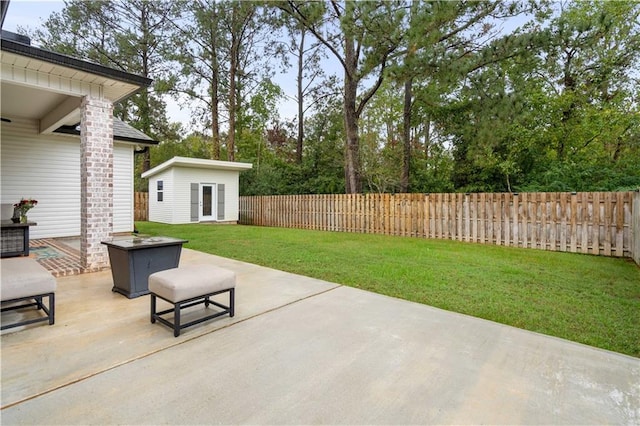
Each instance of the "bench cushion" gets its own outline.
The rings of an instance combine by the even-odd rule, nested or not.
[[[235,272],[226,269],[210,265],[190,265],[157,272],[150,275],[148,281],[149,291],[165,299],[174,303],[216,292],[228,289],[235,288]]]
[[[56,279],[42,266],[36,260],[25,257],[23,258],[8,258],[2,259],[0,264],[1,284],[0,300],[4,301],[42,294],[55,292],[56,288]]]

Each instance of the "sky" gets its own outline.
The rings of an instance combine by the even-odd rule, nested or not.
[[[49,17],[51,13],[62,10],[64,6],[63,1],[39,1],[17,0],[11,0],[4,24],[2,29],[10,31],[16,32],[18,26],[25,27],[35,28],[39,26]]]

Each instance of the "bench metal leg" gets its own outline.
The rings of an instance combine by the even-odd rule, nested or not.
[[[232,288],[200,296],[179,302],[174,302],[166,299],[152,292],[150,293],[151,323],[158,321],[174,330],[174,336],[178,337],[182,329],[204,322],[222,315],[229,314],[232,318],[235,314],[235,289]],[[206,309],[209,305],[213,305],[223,310],[213,314],[205,316],[196,320],[183,324],[181,320],[181,310],[187,308],[198,305],[203,303]],[[209,297],[226,292],[230,293],[229,307],[210,299]],[[156,298],[160,298],[173,305],[171,309],[164,310],[159,312],[157,310],[157,302]],[[161,316],[172,313],[174,317],[172,322]]]
[[[150,309],[151,307],[150,314],[150,319],[151,323],[155,323],[156,321],[156,298],[155,294],[152,293],[150,294],[151,298],[151,304]]]
[[[48,321],[49,325],[53,325],[55,322],[55,292],[25,297],[2,301],[2,305],[7,304],[11,306],[1,308],[1,312],[15,310],[32,306],[36,308],[36,310],[42,310],[46,316],[33,319],[6,324],[7,323],[1,325],[0,330],[2,330],[31,324],[44,321]],[[48,306],[43,303],[43,298],[48,298]],[[21,302],[28,302],[21,304],[15,304]]]
[[[55,293],[50,293],[48,298],[49,300],[49,325],[53,325],[55,321]]]
[[[181,307],[180,303],[176,303],[178,304],[174,304],[174,337],[178,337],[180,334],[180,311]]]

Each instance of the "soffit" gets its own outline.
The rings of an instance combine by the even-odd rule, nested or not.
[[[15,53],[2,51],[2,84],[6,83],[36,87],[64,94],[80,96],[88,95],[101,96],[114,102],[118,101],[140,89],[140,85],[124,82],[57,64],[53,64],[42,60],[23,56]]]
[[[1,71],[0,78],[1,108],[0,112],[3,119],[34,119],[40,121],[40,133],[50,133],[61,126],[77,124],[80,120],[80,100],[84,95],[109,100],[115,103],[135,93],[142,86],[135,81],[122,81],[131,75],[114,70],[114,78],[104,75],[108,68],[68,58],[71,66],[66,66],[58,61],[68,59],[66,57],[26,46],[27,51],[52,55],[52,62],[25,54],[2,50],[0,59]],[[77,68],[85,63],[89,69],[97,69],[95,73]]]

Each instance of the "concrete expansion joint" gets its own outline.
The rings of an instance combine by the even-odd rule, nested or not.
[[[6,409],[54,392],[67,387],[73,385],[123,366],[148,357],[161,352],[178,346],[244,322],[284,308],[321,295],[332,291],[344,286],[337,283],[334,287],[314,293],[309,295],[275,307],[260,313],[244,318],[237,320],[225,325],[200,334],[182,339],[179,341],[158,349],[115,364],[111,366],[52,388],[0,407],[0,412]]]

